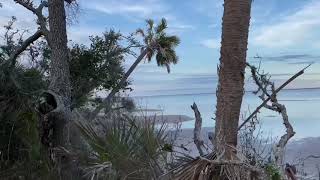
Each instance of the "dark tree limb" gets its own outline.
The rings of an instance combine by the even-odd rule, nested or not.
[[[14,0],[14,1],[27,9],[36,15],[38,19],[38,23],[40,27],[40,29],[46,37],[46,39],[48,35],[47,22],[46,17],[44,16],[42,12],[44,7],[48,7],[48,2],[46,1],[42,1],[37,8],[35,8],[32,2],[33,1],[27,0]]]
[[[11,67],[12,67],[16,64],[16,60],[19,55],[24,51],[26,50],[28,46],[38,39],[43,35],[43,32],[40,30],[39,30],[33,34],[33,35],[28,38],[19,46],[11,53],[9,58],[9,62],[11,62]]]
[[[202,119],[201,115],[196,104],[197,103],[193,103],[193,105],[191,105],[191,108],[194,112],[195,116],[195,120],[194,135],[194,142],[197,148],[200,155],[201,156],[205,155],[202,149],[202,148],[204,145],[204,143],[202,139],[201,138]]]
[[[77,0],[66,0],[64,1],[70,4],[75,1]]]
[[[43,8],[48,6],[48,4],[46,1],[42,1],[38,7],[36,9],[34,6],[32,1],[28,0],[15,0],[13,1],[19,4],[27,9],[33,13],[38,17],[38,23],[40,27],[39,28],[33,35],[28,38],[23,42],[22,42],[20,46],[16,47],[14,51],[10,54],[8,61],[10,64],[11,69],[16,63],[18,57],[21,53],[27,49],[27,47],[42,36],[44,35],[47,40],[48,40],[49,35],[48,37],[49,32],[46,25],[46,19],[43,15],[42,12]],[[22,39],[22,36],[19,38]]]
[[[32,1],[28,0],[14,0],[15,2],[21,5],[27,9],[31,11],[36,14],[36,8],[34,6]]]

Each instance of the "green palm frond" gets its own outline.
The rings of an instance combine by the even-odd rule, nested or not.
[[[140,36],[145,37],[145,34],[143,29],[139,28],[136,30],[136,34],[138,35],[142,35]]]
[[[147,59],[149,63],[154,55],[154,50],[152,49],[148,51],[146,55],[146,59]]]
[[[160,49],[160,51],[161,52],[157,53],[156,58],[157,64],[158,66],[162,66],[167,68],[167,72],[170,73],[170,64],[177,64],[178,60],[179,60],[177,54],[176,56],[176,52],[172,49],[168,48],[170,49]]]
[[[165,18],[162,18],[161,21],[157,26],[155,30],[156,33],[159,34],[163,32],[164,32],[164,31],[167,27],[167,22]]]
[[[173,48],[179,45],[180,43],[180,39],[176,36],[161,36],[157,41],[161,47],[164,47],[162,48],[168,47]]]
[[[145,46],[149,48],[149,50],[146,54],[145,58],[146,58],[149,63],[155,55],[158,66],[162,66],[167,68],[168,73],[170,73],[170,66],[171,64],[175,64],[177,63],[179,58],[176,54],[175,49],[180,43],[180,39],[176,36],[172,35],[167,35],[166,30],[168,27],[166,19],[162,18],[160,22],[155,26],[154,21],[150,19],[146,20],[147,26],[146,32],[141,29],[137,29],[137,34],[141,34],[142,35]]]
[[[94,129],[93,126],[88,123],[81,121],[77,121],[75,122],[82,135],[86,141],[92,149],[96,154],[94,155],[98,156],[100,161],[104,161],[108,159],[108,157],[106,153],[105,152],[105,148],[106,144],[103,138],[98,135]]]
[[[155,173],[159,172],[159,163],[165,160],[163,155],[168,152],[163,150],[163,148],[166,143],[166,134],[165,128],[158,128],[154,122],[147,121],[143,122],[137,121],[131,117],[125,116],[121,118],[113,120],[105,120],[108,122],[104,126],[104,130],[105,134],[100,136],[93,130],[95,129],[90,123],[78,122],[78,126],[89,145],[95,153],[96,157],[94,162],[94,166],[90,166],[90,172],[95,172],[94,167],[99,168],[104,167],[102,163],[110,162],[113,172],[116,172],[118,178],[122,178],[126,176],[133,178],[144,177],[144,179],[149,179],[154,176]]]
[[[154,23],[155,22],[151,19],[147,19],[146,21],[147,25],[147,29],[148,33],[149,31],[153,31]]]

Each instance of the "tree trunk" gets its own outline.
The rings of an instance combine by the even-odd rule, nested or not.
[[[191,108],[194,112],[195,116],[195,120],[194,135],[194,142],[198,150],[200,156],[202,156],[204,155],[204,151],[201,149],[204,147],[204,143],[201,137],[202,120],[201,114],[195,102],[194,102],[192,106],[191,104]]]
[[[56,106],[54,110],[48,113],[48,119],[53,125],[53,135],[51,147],[49,147],[50,155],[55,157],[51,158],[58,169],[58,172],[61,179],[72,179],[71,165],[71,161],[65,152],[54,152],[62,147],[68,149],[70,146],[68,132],[67,128],[71,121],[71,89],[69,65],[69,56],[67,44],[66,19],[64,4],[64,0],[49,0],[48,13],[49,11],[49,25],[50,31],[48,39],[48,43],[51,49],[50,79],[49,92],[54,98],[54,103]]]
[[[50,0],[48,9],[49,13],[49,23],[50,31],[49,44],[52,52],[51,56],[50,73],[50,82],[49,89],[61,98],[63,104],[59,104],[64,108],[59,109],[64,116],[65,117],[60,119],[61,122],[54,122],[57,124],[61,124],[61,128],[56,129],[62,133],[55,133],[58,135],[56,141],[57,145],[65,145],[65,141],[63,135],[63,128],[69,119],[71,112],[70,106],[71,102],[71,86],[70,79],[69,62],[67,42],[66,22],[66,18],[64,6],[64,0]]]
[[[246,55],[248,39],[251,5],[251,0],[224,0],[224,10],[222,28],[222,38],[220,54],[220,65],[218,69],[219,81],[217,89],[216,125],[215,126],[215,148],[218,153],[226,152],[223,157],[229,159],[236,153],[238,125],[241,105],[244,92],[244,77],[246,62]]]
[[[149,49],[148,47],[146,48],[145,48],[137,58],[136,60],[127,71],[123,77],[121,79],[117,86],[111,90],[111,91],[108,95],[98,107],[91,113],[90,118],[90,119],[94,119],[99,113],[103,107],[110,108],[111,101],[117,92],[122,88],[129,77],[134,70],[143,59],[146,55]]]

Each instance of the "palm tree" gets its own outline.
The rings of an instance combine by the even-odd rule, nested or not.
[[[244,92],[244,75],[246,63],[246,54],[248,41],[248,37],[250,18],[251,4],[252,0],[224,0],[224,10],[222,28],[222,39],[220,53],[220,65],[218,69],[219,81],[217,89],[217,101],[215,133],[215,147],[218,153],[224,151],[227,159],[230,159],[232,155],[236,153],[235,149],[237,146],[237,132],[241,105]]]
[[[90,120],[91,119],[95,118],[100,111],[104,107],[108,107],[111,103],[111,101],[115,95],[125,84],[130,75],[142,60],[145,59],[149,62],[155,57],[158,66],[163,66],[167,68],[167,72],[170,73],[170,64],[176,64],[178,61],[178,56],[176,55],[175,48],[180,42],[179,37],[172,35],[168,35],[166,32],[167,28],[168,28],[166,20],[163,18],[158,25],[155,26],[154,21],[150,19],[146,20],[147,26],[146,30],[139,29],[135,32],[143,38],[143,46],[140,54],[135,61],[127,71],[118,84],[109,94],[103,101],[103,103],[98,106],[91,114]]]

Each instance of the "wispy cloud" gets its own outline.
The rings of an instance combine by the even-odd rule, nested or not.
[[[148,0],[136,1],[127,1],[129,0],[122,1],[112,0],[107,2],[95,0],[87,4],[86,8],[91,9],[112,15],[115,14],[125,16],[131,16],[137,18],[145,18],[160,14],[167,12],[168,8],[165,4],[161,3],[161,1],[157,1],[153,0],[153,1]]]
[[[196,28],[195,26],[184,24],[182,24],[178,22],[173,22],[169,24],[168,29],[168,33],[174,34],[178,34],[188,31],[195,30]]]
[[[220,48],[221,44],[220,46],[220,41],[216,39],[208,39],[204,40],[201,42],[200,43],[202,46],[213,49],[217,49]]]
[[[104,32],[107,29],[95,27],[89,27],[77,26],[73,26],[68,29],[68,39],[74,43],[77,43],[89,45],[87,44],[91,41],[89,41],[89,36],[97,36],[95,35],[101,36]]]
[[[320,56],[313,55],[307,54],[285,54],[287,55],[271,56],[266,56],[262,57],[263,62],[264,61],[279,62],[285,62],[289,64],[311,64],[320,61]]]
[[[192,0],[194,1],[190,1],[190,5],[197,11],[211,18],[217,19],[218,20],[220,18],[216,18],[222,16],[223,10],[223,0],[213,0],[215,1],[209,0]]]
[[[166,18],[169,22],[169,31],[173,33],[180,33],[189,30],[195,29],[195,27],[191,25],[182,22],[174,15],[174,11],[172,7],[163,0],[125,0],[121,1],[115,0],[108,1],[108,4],[100,0],[92,0],[89,4],[83,0],[83,4],[87,4],[84,7],[92,10],[110,15],[118,15],[126,18],[131,21],[136,22],[140,22],[146,19],[151,18],[157,20],[161,18]]]
[[[260,30],[253,38],[253,43],[257,45],[269,48],[279,48],[296,47],[302,44],[313,43],[318,32],[317,31],[320,27],[320,1],[312,1],[307,4],[299,10],[279,20],[279,22],[269,25],[264,25],[259,28]]]
[[[0,10],[0,26],[2,27],[7,24],[7,22],[12,18],[10,17],[14,16],[17,18],[17,22],[14,25],[15,28],[22,30],[35,30],[37,26],[36,25],[36,16],[31,12],[27,10],[23,7],[17,4],[10,0],[4,0],[4,2],[2,2],[3,7]]]

